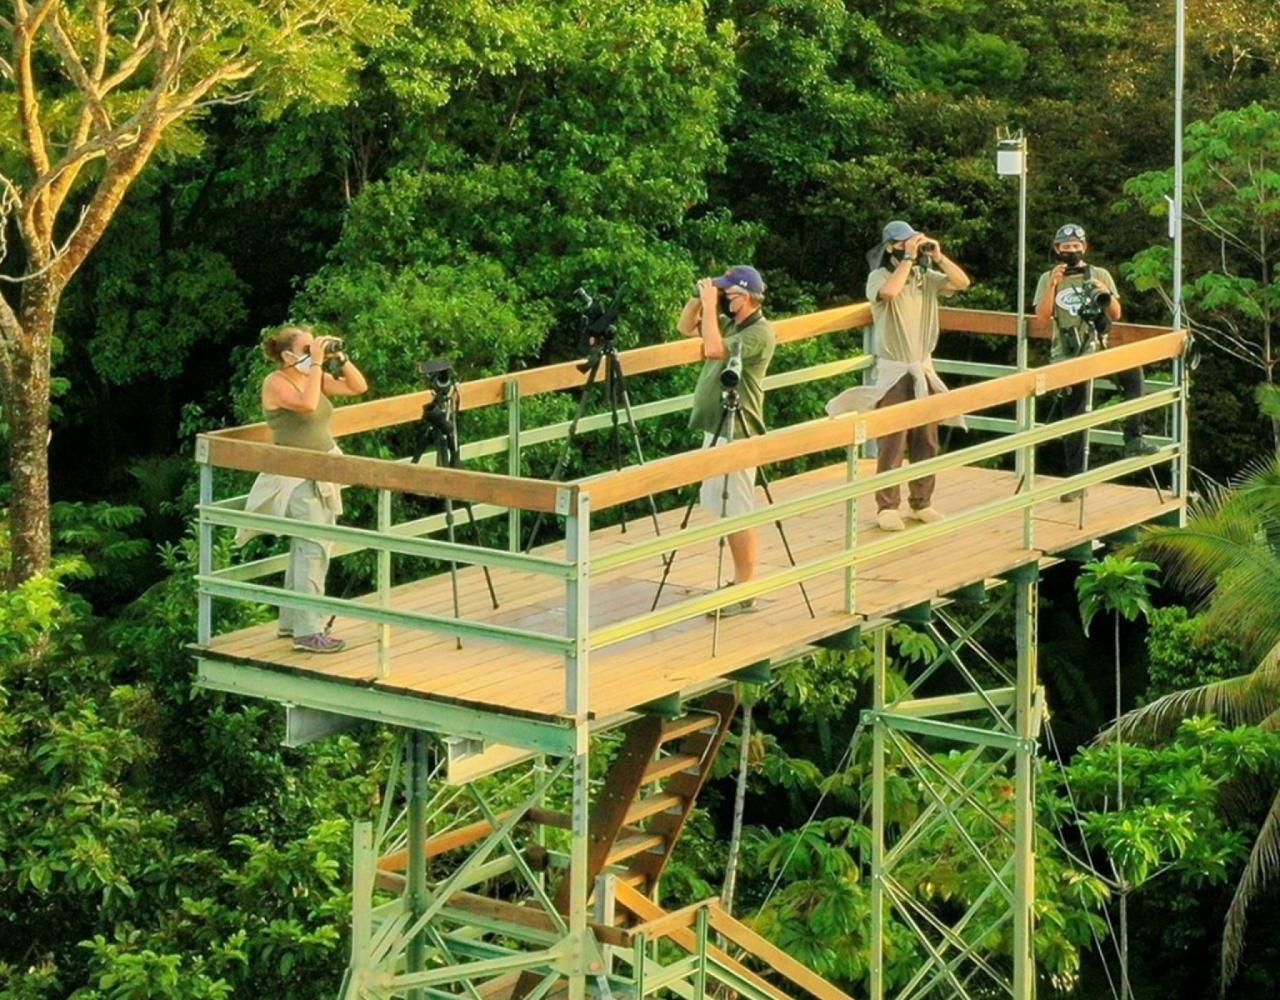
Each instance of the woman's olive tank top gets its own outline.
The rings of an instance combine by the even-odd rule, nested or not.
[[[322,394],[314,411],[307,413],[285,409],[265,410],[265,418],[275,444],[285,446],[327,452],[335,448],[329,427],[333,406],[327,397]]]

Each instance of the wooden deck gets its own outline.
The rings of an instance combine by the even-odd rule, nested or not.
[[[767,660],[784,663],[814,641],[1010,571],[1038,556],[1052,555],[1177,510],[1181,501],[1148,488],[1107,484],[1089,490],[1084,528],[1077,528],[1078,504],[1048,501],[1034,510],[1036,550],[1022,549],[1022,514],[1013,514],[893,553],[858,566],[855,616],[843,613],[843,575],[837,571],[805,584],[818,616],[811,618],[796,585],[761,598],[755,613],[721,621],[718,655],[712,656],[713,622],[701,617],[593,652],[589,660],[589,703],[592,716],[602,719],[680,692],[693,692],[739,669]],[[452,637],[436,633],[394,630],[390,675],[378,680],[376,626],[339,618],[333,630],[349,644],[341,654],[326,656],[293,651],[269,624],[218,636],[199,655],[473,706],[488,711],[561,718],[564,708],[564,664],[560,657],[469,638],[459,651]],[[493,571],[501,608],[493,610],[479,569],[460,569],[462,616],[562,635],[565,627],[563,583],[549,577]],[[590,616],[594,628],[648,612],[663,566],[658,559],[592,577]],[[957,513],[1012,495],[1016,484],[1014,473],[966,467],[939,476],[934,504],[945,513]],[[844,543],[843,505],[834,505],[788,521],[787,532],[796,559],[802,563],[829,554]],[[717,546],[715,541],[679,550],[663,599],[662,606],[715,589]],[[399,609],[449,615],[453,612],[449,576],[445,574],[396,587],[391,604]],[[773,484],[774,500],[788,499],[845,481],[843,463]],[[637,518],[623,535],[616,526],[593,532],[592,557],[652,537],[652,522]],[[788,564],[776,529],[760,528],[760,575],[783,570]],[[874,499],[864,496],[859,505],[859,540],[885,537],[874,525]],[[677,530],[681,509],[661,515],[663,534]],[[563,557],[562,541],[541,551]],[[702,523],[709,516],[698,510],[691,524]],[[725,579],[733,573],[725,551]]]

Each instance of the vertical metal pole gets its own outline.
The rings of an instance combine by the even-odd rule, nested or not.
[[[213,563],[213,527],[201,510],[198,520],[198,576],[207,577],[212,573]],[[201,586],[198,595],[197,630],[197,643],[203,647],[211,642],[212,628],[212,597]],[[202,507],[213,503],[213,467],[206,461],[202,461],[199,470],[199,503]]]
[[[1173,204],[1172,322],[1175,330],[1184,326],[1183,285],[1184,128],[1185,42],[1185,0],[1176,0],[1175,39],[1174,185]],[[1173,364],[1174,383],[1180,390],[1179,402],[1174,406],[1173,436],[1179,450],[1172,467],[1173,493],[1185,500],[1189,490],[1189,467],[1187,405],[1189,390],[1189,373],[1184,357],[1177,357]],[[1185,525],[1187,512],[1184,506],[1179,515],[1180,523]]]
[[[506,381],[504,393],[507,407],[508,464],[507,472],[510,477],[520,477],[522,467],[520,382],[513,378]],[[512,506],[508,511],[509,552],[519,552],[522,546],[521,523],[521,509]]]
[[[1017,286],[1016,364],[1019,373],[1028,369],[1029,353],[1026,304],[1026,238],[1027,216],[1027,147],[1025,137],[1017,136],[1020,150],[1019,163]],[[1032,425],[1028,418],[1029,407],[1027,398],[1021,396],[1017,401],[1016,414],[1019,431],[1029,430]],[[1026,483],[1028,455],[1031,449],[1025,448],[1018,451],[1015,457],[1016,473]]]
[[[873,324],[862,327],[862,353],[874,357],[876,348],[875,328]],[[874,383],[876,376],[876,365],[862,369],[862,385],[869,385]],[[874,459],[878,454],[878,444],[876,439],[872,439],[864,444],[864,456]]]
[[[603,873],[596,877],[594,896],[594,919],[596,923],[609,927],[615,926],[616,912],[615,875]],[[613,946],[601,945],[601,951],[604,961],[603,975],[612,975],[614,967]]]
[[[376,858],[374,850],[372,824],[366,820],[354,823],[353,848],[352,938],[350,969],[351,995],[359,995],[361,988],[361,973],[370,967],[372,931],[372,896],[376,871]]]
[[[874,634],[872,706],[877,715],[872,728],[872,798],[870,918],[870,943],[871,957],[869,991],[869,1000],[884,1000],[884,933],[885,899],[883,877],[885,826],[885,727],[878,714],[885,708],[885,686],[887,627],[880,627]]]
[[[423,731],[414,729],[406,743],[408,757],[406,775],[408,806],[408,876],[406,888],[409,923],[416,921],[427,908],[426,814],[428,805],[427,784],[428,771],[427,758],[427,737]],[[425,969],[427,930],[423,928],[408,941],[405,970],[408,974]],[[426,990],[421,988],[407,990],[407,1000],[426,1000]]]
[[[696,943],[698,960],[695,973],[693,1000],[705,1000],[706,990],[707,954],[708,946],[708,909],[704,907],[697,911],[696,920]]]
[[[857,497],[852,497],[845,503],[845,552],[851,555],[855,549],[857,536]],[[853,614],[855,604],[855,567],[851,564],[844,569],[844,610],[846,614]],[[855,482],[858,476],[859,446],[852,442],[847,448],[847,482],[851,484]]]
[[[1022,469],[1021,475],[1024,491],[1029,492],[1035,488],[1035,450],[1033,445],[1027,445],[1018,451]],[[1034,426],[1036,418],[1036,399],[1034,393],[1019,399],[1020,406],[1023,411],[1023,419],[1020,423],[1022,430],[1029,430]],[[1023,510],[1023,547],[1027,549],[1034,548],[1034,527],[1033,506],[1029,505]]]
[[[574,646],[566,653],[566,710],[575,720],[575,741],[572,774],[572,796],[570,870],[568,1000],[584,1000],[586,994],[587,958],[587,886],[589,803],[588,649],[589,631],[590,507],[588,495],[573,489],[566,524],[566,547],[568,560],[574,564],[574,571],[567,583],[566,620],[567,634]]]
[[[388,550],[379,550],[377,558],[377,589],[379,605],[384,608],[390,608],[391,601],[390,596],[392,584],[392,553]],[[387,678],[390,672],[391,629],[389,624],[379,624],[378,629],[378,677]],[[392,495],[388,489],[379,489],[377,497],[377,529],[380,534],[389,534],[392,524]]]
[[[1015,756],[1015,816],[1014,839],[1015,860],[1013,931],[1013,1000],[1032,1000],[1035,984],[1034,939],[1035,862],[1034,768],[1037,728],[1033,714],[1038,703],[1037,638],[1038,569],[1029,564],[1016,577],[1016,619],[1017,671],[1015,691],[1016,718],[1015,727],[1020,744]]]

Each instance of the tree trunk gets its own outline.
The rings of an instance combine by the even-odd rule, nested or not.
[[[48,451],[50,427],[51,338],[59,291],[51,281],[37,280],[24,288],[20,318],[23,329],[21,338],[9,344],[8,378],[0,379],[0,399],[9,428],[9,521],[11,560],[6,579],[11,588],[48,569],[51,559],[50,499]]]
[[[50,367],[48,341],[45,337],[43,347],[23,345],[12,351],[13,379],[3,387],[4,415],[9,425],[9,477],[12,491],[9,506],[11,561],[8,574],[10,586],[15,586],[48,569],[51,557],[50,507],[48,461]]]

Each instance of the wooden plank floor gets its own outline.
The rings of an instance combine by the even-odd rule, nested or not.
[[[1106,484],[1089,490],[1084,528],[1077,528],[1078,505],[1049,501],[1034,509],[1036,553],[1021,548],[1021,513],[1009,515],[869,561],[858,568],[856,616],[844,614],[841,571],[811,580],[805,585],[817,616],[810,616],[799,588],[792,586],[759,599],[756,613],[721,621],[718,654],[712,656],[712,621],[700,617],[591,653],[588,703],[594,716],[605,717],[702,684],[759,661],[790,655],[812,641],[998,575],[1042,554],[1053,554],[1176,510],[1181,503],[1150,488]],[[489,641],[467,639],[460,651],[451,636],[410,630],[393,630],[391,675],[378,681],[375,626],[339,618],[333,630],[349,642],[344,653],[326,656],[293,651],[287,641],[275,639],[273,623],[218,636],[203,656],[325,677],[495,710],[554,717],[564,711],[564,670],[561,658]],[[470,567],[459,571],[462,617],[558,634],[565,629],[564,583],[543,576],[492,571],[501,607],[493,610],[480,570]],[[656,559],[593,577],[590,613],[593,628],[648,612],[663,567]],[[939,476],[934,503],[944,514],[961,512],[1012,495],[1016,484],[1014,473],[965,467]],[[786,530],[796,560],[803,562],[831,554],[843,544],[843,505],[834,505],[787,521]],[[712,590],[716,583],[717,544],[713,541],[680,550],[661,601],[663,606]],[[449,577],[441,574],[394,588],[394,608],[447,615],[453,613]],[[788,499],[843,482],[842,463],[773,484],[774,500]],[[653,537],[648,518],[632,521],[625,535],[616,527],[597,530],[592,536],[592,556]],[[760,528],[760,576],[789,566],[776,528]],[[861,540],[884,537],[874,524],[874,500],[860,499],[858,532]],[[664,534],[678,529],[680,508],[659,517]],[[562,559],[563,541],[539,550]],[[697,509],[692,524],[704,523],[710,516]],[[726,550],[724,577],[733,575]]]

